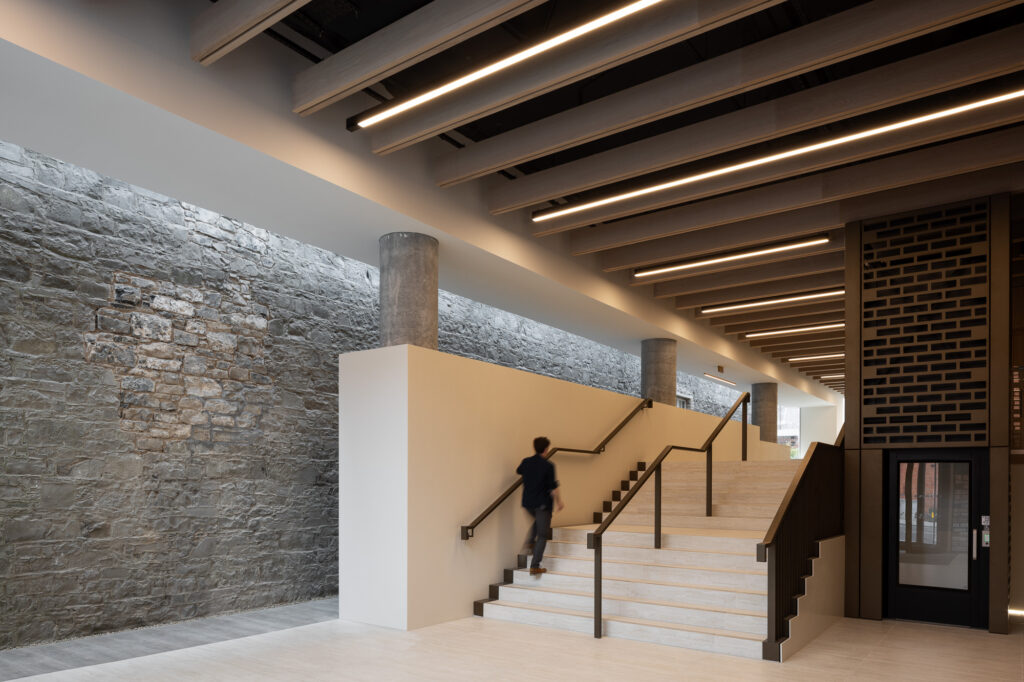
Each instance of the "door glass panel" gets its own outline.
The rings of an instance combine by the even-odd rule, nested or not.
[[[970,465],[966,462],[899,462],[899,580],[900,584],[968,590],[970,487]]]

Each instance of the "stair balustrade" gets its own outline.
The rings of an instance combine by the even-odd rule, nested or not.
[[[560,452],[584,454],[602,454],[610,442],[639,412],[653,406],[653,401],[649,399],[642,399],[639,403],[599,444],[592,449],[581,449],[556,447],[549,450],[546,457],[548,459]],[[461,526],[461,539],[467,540],[473,537],[475,529],[480,523],[508,498],[522,485],[523,479],[520,477],[469,524]]]
[[[602,638],[602,536],[611,524],[650,478],[654,476],[654,549],[660,549],[662,542],[661,509],[662,465],[666,457],[675,450],[706,453],[705,475],[706,481],[706,503],[705,516],[712,517],[712,504],[713,444],[715,440],[729,422],[736,411],[742,407],[741,460],[747,461],[747,422],[750,394],[745,392],[737,400],[716,427],[699,448],[675,445],[669,445],[665,447],[636,483],[617,504],[594,532],[587,534],[587,547],[594,550],[594,638]]]
[[[817,542],[844,533],[843,503],[844,493],[844,427],[834,445],[814,443],[803,460],[763,540],[757,547],[757,560],[768,564],[768,632],[763,644],[763,659],[781,661],[781,644],[789,635],[789,617],[796,615],[797,597],[804,593],[804,580],[811,572],[811,560],[817,556]]]

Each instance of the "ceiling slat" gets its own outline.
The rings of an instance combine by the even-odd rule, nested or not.
[[[751,339],[742,339],[748,344],[765,352],[770,352],[770,349],[788,345],[795,340],[799,343],[816,344],[838,341],[845,339],[842,329],[819,332],[814,332],[778,337],[759,337]]]
[[[657,240],[617,248],[600,253],[598,260],[602,269],[607,272],[646,266],[701,256],[730,249],[742,249],[762,244],[824,232],[841,227],[847,222],[841,219],[837,204],[829,204],[761,217],[708,229],[704,229]]]
[[[747,219],[757,216],[811,206],[969,172],[1024,161],[1024,135],[1019,128],[1011,128],[945,144],[914,151],[754,189],[578,231],[570,240],[573,254],[588,253],[686,232],[702,227]]]
[[[639,278],[635,277],[631,280],[631,285],[640,286],[703,276],[715,273],[727,272],[787,261],[791,262],[796,261],[816,255],[839,252],[843,251],[845,246],[845,235],[842,231],[837,234],[821,235],[830,237],[828,242],[795,250],[782,252],[746,259],[733,261]]]
[[[540,236],[630,216],[803,175],[855,163],[962,136],[1024,121],[1024,101],[1012,100],[956,116],[901,130],[897,133],[862,139],[851,143],[726,175],[537,223],[534,234]]]
[[[533,206],[554,198],[562,197],[659,170],[687,163],[811,128],[875,111],[1019,70],[1024,62],[1024,26],[1017,25],[1000,31],[796,93],[564,164],[498,185],[487,195],[491,213],[501,213]],[[449,152],[449,160],[439,163],[441,174],[463,150]]]
[[[753,309],[711,317],[703,316],[699,318],[705,320],[713,326],[722,326],[756,321],[761,322],[768,320],[799,317],[817,314],[823,312],[833,312],[845,310],[845,301],[843,297],[836,297],[831,299],[823,299],[813,302],[806,302],[798,305],[792,304],[788,307],[769,309]]]
[[[809,326],[842,320],[844,316],[843,311],[827,311],[814,315],[773,319],[768,321],[758,321],[739,323],[725,326],[723,333],[728,334],[739,334],[764,329],[768,326],[775,327],[792,327]]]
[[[809,276],[795,277],[761,284],[754,290],[745,285],[676,296],[675,303],[676,309],[684,309],[726,304],[757,299],[812,291],[845,285],[845,276],[839,272],[830,272]]]
[[[365,88],[541,4],[545,0],[434,0],[424,6],[298,74],[293,82],[293,112],[308,115]]]
[[[779,35],[515,129],[463,149],[446,165],[443,180],[473,177],[512,166],[779,81],[979,16],[1018,4],[1023,0],[984,1],[958,0],[936,0],[928,2],[894,2],[890,0],[878,0]]]
[[[784,0],[671,0],[661,5],[657,5],[587,36],[577,43],[572,42],[494,77],[467,87],[455,96],[440,98],[415,110],[374,126],[372,130],[372,148],[377,155],[390,153],[613,67],[700,34],[776,4]]]
[[[968,199],[994,193],[1024,190],[1024,167],[1018,165],[984,170],[920,183],[908,187],[857,196],[830,203],[719,225],[702,225],[695,231],[608,250],[600,253],[599,262],[606,271],[618,270],[647,265],[667,259],[680,259],[698,253],[717,250],[733,245],[741,247],[760,242],[761,233],[768,240],[806,235],[815,232],[819,222],[822,229],[833,228],[853,221],[903,212],[925,206]],[[787,225],[794,226],[791,234],[787,229]]]
[[[824,354],[841,353],[845,351],[845,346],[841,344],[837,344],[829,346],[825,345],[817,344],[815,346],[815,354]],[[783,350],[771,351],[771,356],[778,358],[787,358],[794,357],[793,350]],[[794,366],[803,366],[799,364]]]
[[[222,0],[207,8],[193,21],[191,36],[191,58],[204,66],[208,66],[311,1],[307,0]]]
[[[746,298],[754,298],[761,295],[759,288],[752,285],[799,276],[823,273],[842,269],[845,263],[843,253],[831,253],[804,258],[793,261],[770,263],[754,267],[720,273],[716,273],[656,284],[654,288],[654,297],[659,298],[667,298],[692,293],[746,285],[751,287]]]

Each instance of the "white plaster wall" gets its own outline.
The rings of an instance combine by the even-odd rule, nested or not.
[[[340,356],[339,364],[339,548],[339,618],[404,630],[408,621],[407,597],[408,553],[408,355],[404,346],[375,350],[377,362],[361,363],[358,353]]]
[[[834,443],[838,433],[838,409],[832,405],[824,407],[804,407],[800,409],[800,443],[801,457],[805,456],[809,448],[813,442],[819,442],[830,445]]]
[[[474,539],[462,542],[459,531],[517,478],[514,470],[522,458],[532,454],[532,438],[546,434],[557,447],[592,448],[639,402],[636,398],[417,347],[403,346],[352,353],[341,357],[340,475],[341,479],[340,593],[353,589],[347,578],[358,575],[358,589],[370,595],[399,595],[392,582],[401,579],[407,590],[407,615],[403,625],[370,614],[352,619],[398,627],[415,628],[472,615],[472,601],[487,597],[487,585],[501,581],[504,569],[512,567],[529,525],[518,492],[478,527]],[[555,516],[554,525],[585,524],[638,460],[651,461],[667,443],[699,446],[719,420],[715,417],[659,404],[637,416],[600,456],[563,454],[553,457],[567,509]],[[371,510],[400,507],[390,490],[383,501],[367,499],[366,490],[383,482],[381,466],[400,479],[404,469],[394,460],[406,457],[408,480],[406,518]],[[716,443],[715,460],[739,459],[740,424],[730,422]],[[757,427],[749,428],[749,459],[787,459],[787,448],[759,441]],[[405,574],[379,565],[400,556],[391,541],[401,535],[408,546]],[[408,362],[408,408],[395,398],[401,362]],[[356,573],[346,574],[345,568],[375,553],[375,542],[387,543],[387,550]],[[348,601],[350,614],[368,607],[368,601]],[[368,467],[361,456],[368,449],[381,464]],[[408,423],[407,452],[401,451],[402,423]],[[381,452],[380,437],[397,451]],[[371,544],[349,545],[351,539]]]

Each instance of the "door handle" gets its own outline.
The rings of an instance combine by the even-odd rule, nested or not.
[[[977,529],[972,529],[972,559],[975,560],[977,559],[977,533],[978,533]]]

